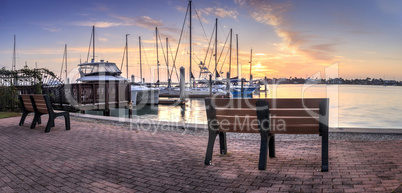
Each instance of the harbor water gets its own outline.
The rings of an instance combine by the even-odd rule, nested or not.
[[[255,98],[316,98],[330,98],[330,127],[355,128],[398,128],[402,129],[402,103],[400,99],[402,95],[402,87],[396,86],[351,85],[332,85],[310,84],[300,85],[293,84],[289,85],[268,85],[268,92],[255,93],[252,97]],[[207,122],[204,99],[189,99],[185,106],[160,105],[150,106],[139,106],[133,108],[133,119],[166,121],[175,122],[205,124]],[[128,117],[128,109],[111,109],[111,116]],[[95,114],[102,115],[102,112],[92,111],[87,111],[88,114]]]

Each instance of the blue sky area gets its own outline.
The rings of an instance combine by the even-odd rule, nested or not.
[[[339,64],[338,76],[346,78],[362,78],[369,77],[402,80],[402,1],[394,0],[351,0],[329,1],[307,0],[282,1],[276,0],[229,0],[225,1],[203,0],[193,0],[193,48],[194,64],[205,58],[209,38],[214,27],[215,17],[219,20],[218,40],[219,38],[218,52],[221,52],[230,29],[239,36],[239,63],[242,77],[248,77],[250,50],[253,49],[253,61],[254,77],[309,77],[319,72],[323,73],[328,66]],[[104,59],[116,63],[120,68],[125,42],[125,35],[129,33],[129,74],[139,75],[139,35],[142,39],[144,71],[145,77],[151,77],[156,66],[155,27],[159,28],[163,48],[168,37],[173,55],[176,49],[188,4],[187,0],[126,1],[120,0],[59,1],[47,0],[30,1],[25,0],[0,0],[0,67],[11,69],[13,50],[13,35],[17,36],[17,70],[26,64],[32,69],[37,62],[38,67],[45,67],[59,74],[64,50],[64,44],[68,44],[68,72],[76,70],[77,64],[86,60],[92,24],[96,26],[96,60]],[[182,43],[179,49],[176,65],[188,68],[189,47],[188,42],[188,23],[186,23]],[[224,49],[219,65],[223,72],[229,71],[228,44]],[[235,40],[233,39],[232,75],[237,74]],[[166,62],[160,45],[159,61],[164,67]],[[194,74],[198,74],[198,67],[194,67]],[[214,64],[209,64],[212,69]]]

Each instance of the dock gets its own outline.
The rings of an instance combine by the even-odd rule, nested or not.
[[[181,101],[178,97],[177,99],[159,99],[159,104],[166,105],[185,105],[188,101],[189,100],[185,100]]]

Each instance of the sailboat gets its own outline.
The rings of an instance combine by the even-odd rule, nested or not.
[[[133,104],[140,105],[155,105],[159,103],[159,95],[160,89],[158,88],[147,87],[143,85],[142,70],[141,46],[141,37],[139,37],[140,55],[140,76],[141,80],[140,83],[135,83],[134,80],[131,86],[131,92],[132,100]],[[127,70],[128,68],[128,43],[127,39],[128,33],[126,36],[126,60]]]
[[[189,62],[190,62],[189,74],[190,80],[190,86],[185,88],[185,97],[192,98],[203,98],[211,96],[211,94],[215,96],[226,96],[229,94],[223,90],[219,88],[212,87],[210,88],[208,84],[209,84],[208,80],[204,79],[200,80],[195,80],[192,71],[192,17],[192,13],[191,9],[192,5],[192,1],[190,0],[188,6],[190,30],[189,38],[190,46]],[[180,88],[178,87],[161,87],[161,92],[160,96],[163,97],[176,97],[180,96]],[[203,68],[200,67],[202,71],[211,73],[206,69],[205,65],[201,63],[199,66],[203,66]]]
[[[237,80],[234,80],[230,82],[234,85],[230,87],[230,91],[233,97],[240,97],[247,96],[245,97],[252,95],[257,88],[257,86],[252,84],[252,76],[251,72],[252,66],[252,50],[251,48],[250,61],[250,80],[249,85],[239,85],[239,82],[241,82],[241,78],[239,81],[240,73],[240,71],[238,59],[238,35],[236,34],[237,55],[237,63],[238,75]],[[243,92],[243,96],[242,94]]]

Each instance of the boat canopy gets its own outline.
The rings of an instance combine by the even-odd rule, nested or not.
[[[79,64],[79,70],[82,78],[84,76],[99,75],[108,75],[117,76],[121,74],[122,73],[118,68],[115,63],[104,62],[102,59],[100,62],[87,63]]]

